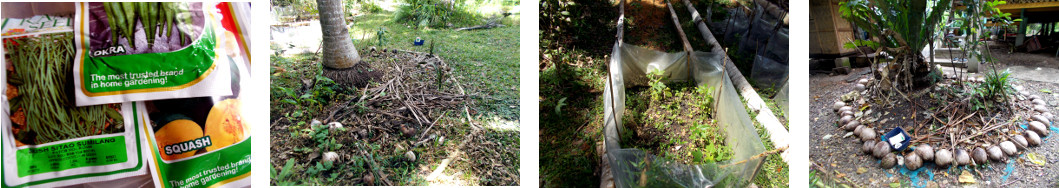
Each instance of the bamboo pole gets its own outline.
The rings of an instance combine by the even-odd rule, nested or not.
[[[672,7],[672,4],[667,0],[666,1],[666,5],[670,12],[671,18],[681,39],[681,41],[685,50],[685,59],[686,69],[688,74],[689,80],[693,80],[694,78],[691,73],[692,68],[691,63],[691,59],[693,58],[692,53],[694,51],[690,44],[684,31],[683,30],[676,13]]]
[[[724,70],[732,73],[728,75],[736,89],[746,101],[746,106],[752,110],[758,112],[758,116],[753,118],[759,122],[770,134],[770,139],[776,148],[781,148],[789,146],[788,138],[790,137],[789,133],[775,116],[771,110],[767,107],[767,105],[741,74],[735,74],[739,72],[737,68],[733,65],[725,63]],[[722,54],[726,62],[731,60],[726,54],[724,50],[714,37],[697,10],[693,6],[689,0],[682,0],[685,4],[692,16],[692,20],[696,25],[703,37],[712,47],[711,52]],[[789,162],[787,156],[790,152],[785,150],[780,156],[785,162]]]

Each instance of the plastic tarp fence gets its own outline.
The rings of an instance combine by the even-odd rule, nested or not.
[[[687,52],[667,53],[616,42],[611,55],[609,82],[605,85],[604,98],[604,128],[606,151],[605,157],[610,165],[616,187],[662,186],[667,187],[708,187],[720,183],[725,186],[738,186],[751,180],[764,159],[747,160],[753,156],[765,151],[764,147],[730,79],[723,71],[723,55],[705,52],[693,52],[689,66]],[[714,118],[726,133],[725,143],[733,150],[733,157],[728,161],[723,161],[709,164],[695,165],[684,164],[648,154],[638,149],[623,149],[620,145],[620,134],[624,129],[621,123],[624,111],[625,89],[629,87],[647,85],[646,73],[654,70],[664,70],[664,76],[673,81],[693,81],[700,85],[704,84],[715,88],[713,95],[716,100]],[[736,165],[728,165],[745,160],[749,161]],[[723,181],[726,179],[733,179],[738,181]]]

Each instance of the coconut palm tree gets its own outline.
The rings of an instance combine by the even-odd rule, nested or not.
[[[323,75],[328,78],[334,80],[337,84],[345,86],[364,87],[370,82],[381,77],[381,72],[375,70],[367,63],[361,61],[361,58],[351,40],[346,25],[343,10],[342,0],[316,0],[321,23],[323,44],[323,54],[321,62],[323,66]]]

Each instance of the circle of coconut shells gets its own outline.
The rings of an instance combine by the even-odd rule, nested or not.
[[[833,104],[833,111],[840,117],[838,123],[844,131],[852,131],[854,138],[863,142],[862,152],[881,160],[880,167],[888,169],[902,163],[910,170],[917,170],[926,163],[933,162],[938,168],[945,168],[949,166],[955,166],[985,164],[990,161],[1003,161],[1009,157],[1015,157],[1028,148],[1039,146],[1042,142],[1042,137],[1049,134],[1049,127],[1052,123],[1054,116],[1046,106],[1046,102],[1039,95],[1031,95],[1019,86],[1015,86],[1016,92],[1032,105],[1021,110],[1031,111],[1030,123],[1021,133],[1009,137],[998,144],[986,144],[969,148],[956,148],[950,151],[950,148],[937,148],[928,144],[922,143],[915,146],[913,151],[902,156],[895,154],[886,142],[878,140],[882,130],[876,130],[869,125],[863,124],[859,119],[855,118],[856,110],[852,104],[847,104],[840,99]],[[865,92],[869,83],[869,78],[859,79],[855,87],[855,92]],[[982,82],[982,78],[965,78],[970,82]]]

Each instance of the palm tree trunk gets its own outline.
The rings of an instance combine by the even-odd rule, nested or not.
[[[382,78],[382,72],[374,70],[370,64],[361,62],[361,58],[358,53],[349,36],[348,29],[345,22],[343,8],[341,0],[316,0],[320,16],[323,44],[322,48],[323,53],[321,61],[323,68],[322,75],[332,80],[337,84],[344,86],[360,87],[364,87],[373,81]]]
[[[318,9],[320,16],[320,21],[322,30],[323,48],[323,57],[322,62],[324,67],[335,69],[341,69],[350,68],[360,61],[360,57],[351,40],[347,29],[343,15],[343,8],[341,0],[317,0]]]

